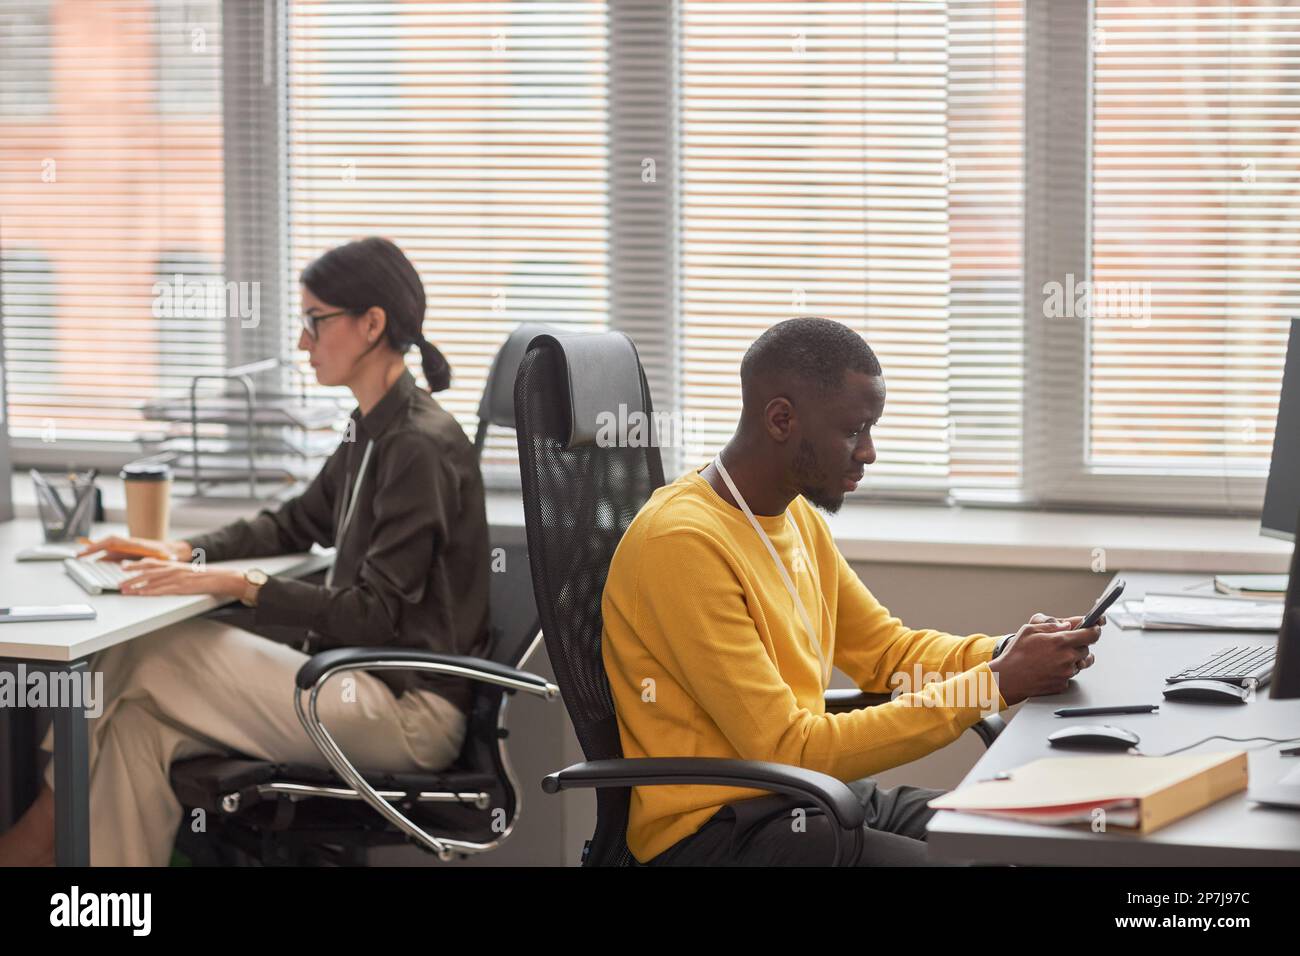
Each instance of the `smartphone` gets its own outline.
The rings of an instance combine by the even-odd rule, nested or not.
[[[1085,629],[1095,626],[1105,613],[1121,595],[1125,587],[1124,579],[1117,579],[1114,583],[1097,601],[1077,629]]]
[[[74,604],[70,605],[46,606],[24,606],[0,607],[0,623],[16,623],[36,621],[56,621],[93,619],[97,616],[95,609],[86,604]]]

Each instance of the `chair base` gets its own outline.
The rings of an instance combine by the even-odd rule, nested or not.
[[[365,851],[370,847],[404,845],[412,841],[392,827],[329,770],[307,765],[274,763],[234,756],[192,758],[172,766],[171,785],[185,809],[176,846],[195,865],[365,865]],[[493,808],[504,805],[499,781],[491,774],[453,768],[437,774],[364,772],[365,779],[423,826],[442,835],[479,843],[492,843],[501,835],[493,831]]]

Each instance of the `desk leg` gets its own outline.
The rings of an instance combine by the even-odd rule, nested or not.
[[[78,707],[62,706],[53,709],[54,735],[54,750],[56,861],[57,866],[90,866],[88,726],[84,702],[76,701]],[[64,665],[46,665],[45,669],[54,682],[61,675],[70,675],[80,682],[88,662],[83,660]]]
[[[31,805],[37,797],[40,781],[37,771],[37,743],[35,711],[29,708],[11,708],[3,715],[8,729],[9,787],[6,797],[7,818],[0,821],[0,828],[6,828],[13,825]]]

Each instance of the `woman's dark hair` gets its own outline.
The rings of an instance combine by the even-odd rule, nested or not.
[[[423,371],[431,392],[443,391],[450,386],[451,368],[439,349],[424,338],[422,329],[426,306],[425,290],[416,269],[402,251],[391,241],[376,237],[368,237],[331,249],[310,263],[302,272],[300,282],[323,302],[359,316],[372,307],[381,307],[386,314],[385,339],[401,355],[413,344],[420,348]]]

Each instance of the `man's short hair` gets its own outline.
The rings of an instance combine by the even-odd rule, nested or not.
[[[740,367],[742,394],[748,394],[759,381],[795,380],[812,387],[822,396],[839,388],[849,370],[877,377],[883,373],[876,355],[859,333],[836,321],[815,317],[801,317],[783,321],[766,330],[747,350]]]

